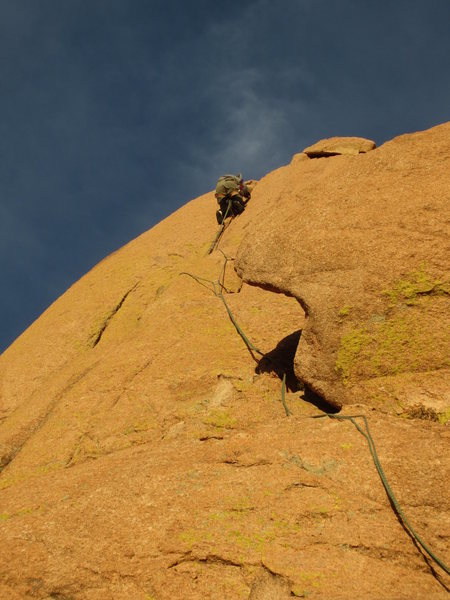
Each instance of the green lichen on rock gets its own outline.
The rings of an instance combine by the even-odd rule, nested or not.
[[[350,383],[355,377],[364,378],[370,378],[397,374],[405,372],[425,371],[443,368],[450,364],[449,353],[444,349],[449,347],[449,333],[436,322],[433,327],[424,314],[411,313],[411,314],[395,314],[384,322],[366,322],[363,327],[351,329],[342,336],[335,365],[335,370],[340,376],[344,384]]]
[[[216,410],[203,419],[203,423],[213,426],[218,429],[232,429],[236,427],[236,419],[230,415],[228,411],[224,410]]]
[[[409,370],[413,371],[421,367],[426,369],[428,362],[433,359],[425,355],[421,342],[417,324],[411,315],[396,315],[383,323],[375,324],[371,332],[372,342],[369,355],[367,359],[368,363],[366,370],[369,376],[393,375]]]
[[[337,358],[335,365],[335,370],[341,377],[345,385],[349,381],[359,356],[363,350],[367,347],[371,340],[369,334],[362,328],[355,328],[342,335],[340,347],[338,351]]]
[[[439,423],[444,424],[442,425],[447,425],[448,422],[450,422],[450,407],[443,412],[438,413],[438,415],[437,415]]]
[[[395,306],[402,302],[408,305],[414,305],[419,295],[432,294],[441,295],[450,293],[450,282],[445,282],[440,279],[436,278],[426,271],[425,265],[423,263],[418,270],[408,273],[405,277],[394,282],[392,286],[388,289],[384,290],[384,294],[390,299],[390,307]]]
[[[345,305],[339,310],[338,315],[340,318],[344,318],[349,316],[352,309],[352,306],[348,305]]]
[[[335,364],[335,371],[341,378],[344,385],[349,385],[359,379],[367,379],[409,372],[426,371],[444,368],[450,364],[450,328],[445,321],[449,313],[447,284],[440,279],[430,276],[423,267],[405,278],[394,282],[390,289],[383,292],[383,297],[388,297],[388,302],[382,315],[371,316],[361,322],[352,322],[347,320],[337,353]]]

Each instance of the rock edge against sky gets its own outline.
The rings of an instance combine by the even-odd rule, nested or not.
[[[405,532],[391,508],[362,437],[350,423],[311,418],[325,409],[367,415],[384,469],[404,509],[428,543],[445,560],[449,541],[448,493],[448,331],[449,307],[448,238],[450,127],[448,123],[423,132],[402,136],[365,153],[348,152],[348,138],[337,143],[345,152],[315,159],[300,151],[289,164],[260,179],[244,214],[227,226],[213,254],[207,254],[216,230],[214,193],[193,200],[146,233],[106,258],[69,289],[0,358],[0,525],[2,529],[0,597],[100,599],[237,598],[379,598],[446,598],[443,573],[432,569]],[[223,276],[225,302],[262,356],[251,356],[210,284]],[[286,402],[292,414],[288,419],[280,401],[281,377],[287,373]]]

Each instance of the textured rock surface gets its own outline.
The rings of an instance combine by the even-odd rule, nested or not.
[[[316,418],[324,407],[311,389],[334,405],[343,405],[342,415],[366,413],[386,475],[410,521],[436,554],[448,562],[448,437],[443,333],[448,315],[444,267],[445,219],[449,196],[449,124],[425,132],[399,138],[368,154],[311,160],[306,157],[272,173],[258,183],[245,213],[227,227],[215,252],[206,255],[216,230],[213,192],[192,201],[163,222],[100,263],[68,291],[0,357],[0,598],[119,599],[281,599],[290,597],[379,599],[447,598],[445,574],[422,555],[393,513],[368,451],[367,442],[350,422]],[[224,273],[225,299],[237,320],[265,357],[251,356],[207,280],[218,281],[224,266],[224,252],[229,258]],[[389,357],[374,374],[371,353],[385,327],[388,334],[400,318],[400,341],[392,341]],[[410,338],[422,346],[427,332],[433,337],[424,355],[412,362]],[[293,415],[287,419],[280,400],[280,377],[287,372],[287,403]],[[398,354],[409,363],[392,373],[388,367]],[[348,338],[351,342],[349,354],[338,354]],[[303,391],[293,368],[308,387]],[[237,255],[238,275],[232,267]]]
[[[337,406],[357,400],[366,401],[375,406],[396,403],[399,410],[406,404],[420,401],[444,414],[450,403],[449,378],[450,332],[449,209],[450,203],[450,126],[446,124],[429,131],[400,137],[369,153],[355,157],[339,156],[326,159],[300,161],[268,175],[264,181],[264,190],[270,186],[278,196],[275,208],[268,195],[261,199],[261,213],[239,250],[237,268],[246,280],[280,290],[296,297],[308,313],[295,361],[296,374],[323,397]]]
[[[309,158],[317,158],[338,155],[356,155],[368,152],[376,147],[375,143],[371,140],[357,137],[335,137],[321,140],[313,145],[304,149],[303,151]]]

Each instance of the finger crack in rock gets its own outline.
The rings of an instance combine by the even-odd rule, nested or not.
[[[247,463],[240,462],[239,460],[235,459],[224,459],[223,463],[228,465],[240,468],[247,468],[267,465],[273,464],[268,460],[264,459],[258,461]]]
[[[92,337],[91,348],[95,347],[100,341],[105,331],[111,320],[117,313],[120,310],[129,294],[136,289],[140,282],[137,283],[125,293],[119,302],[110,312],[106,317],[100,327],[98,331]]]
[[[14,445],[7,450],[3,455],[0,455],[0,473],[10,464],[21,451],[34,434],[40,431],[45,424],[50,418],[58,404],[65,394],[78,384],[98,363],[97,361],[79,373],[72,376],[62,390],[59,391],[45,408],[45,412],[37,418],[34,422],[28,423],[16,437],[17,441],[13,442]],[[14,440],[10,440],[9,444]]]
[[[192,552],[188,552],[179,558],[168,566],[169,569],[173,568],[181,564],[189,562],[195,563],[210,564],[217,564],[229,566],[241,567],[245,564],[242,562],[238,562],[231,559],[225,558],[219,555],[215,554],[209,554],[203,557],[195,556]]]
[[[290,484],[284,488],[284,491],[288,491],[293,489],[310,488],[317,488],[322,486],[315,484],[296,482],[291,484]]]

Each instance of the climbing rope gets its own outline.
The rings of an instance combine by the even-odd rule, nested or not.
[[[344,416],[327,413],[324,414],[307,417],[317,419],[327,417],[331,419],[336,419],[340,421],[349,420],[366,439],[374,463],[388,497],[395,511],[410,534],[427,554],[433,560],[448,574],[450,574],[450,568],[440,559],[433,552],[423,541],[410,524],[398,502],[388,482],[378,457],[374,441],[369,428],[366,415],[358,415]],[[228,259],[222,251],[225,261],[219,279],[215,282],[184,272],[180,273],[191,277],[199,283],[214,293],[216,297],[220,298],[226,309],[230,319],[249,350],[264,356],[262,352],[252,344],[239,325],[225,300],[223,293],[225,271]],[[293,415],[286,403],[285,395],[286,385],[286,374],[285,372],[282,379],[281,394],[281,401],[287,417]],[[357,417],[364,420],[365,432],[356,421]],[[207,286],[201,282],[206,282],[212,285],[212,289]]]
[[[290,416],[292,414],[286,403],[285,397],[286,383],[286,373],[284,373],[283,376],[282,380],[281,395],[281,401],[283,405],[286,415],[286,416]]]
[[[365,415],[359,415],[343,416],[326,413],[322,415],[316,415],[310,418],[322,418],[326,417],[342,421],[347,420],[351,421],[358,431],[366,438],[372,458],[384,487],[389,498],[397,513],[400,517],[403,523],[413,537],[426,553],[448,574],[450,574],[450,570],[448,566],[434,554],[430,548],[426,545],[416,532],[406,517],[395,496],[387,480],[379,460],[376,450],[374,441],[370,432],[367,419]],[[365,432],[354,419],[362,418],[364,420]]]
[[[222,252],[225,258],[221,273],[218,280],[214,281],[202,278],[187,272],[181,272],[180,275],[186,275],[192,278],[205,287],[214,293],[214,295],[220,299],[224,305],[230,319],[238,333],[241,337],[249,350],[264,357],[264,353],[255,346],[247,337],[237,322],[224,297],[223,290],[227,291],[224,285],[224,279],[226,266],[229,258]],[[211,284],[212,288],[210,288],[201,282],[206,282]]]
[[[221,224],[215,238],[214,239],[208,251],[208,255],[212,253],[216,246],[226,226],[226,225],[225,221],[231,208],[232,201],[231,198],[228,201],[227,208]]]

